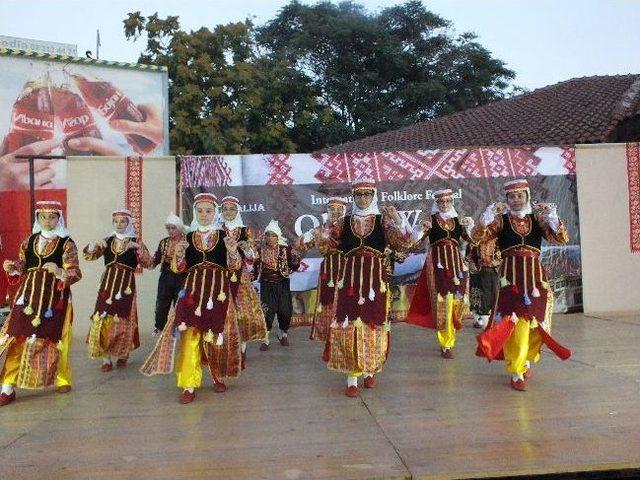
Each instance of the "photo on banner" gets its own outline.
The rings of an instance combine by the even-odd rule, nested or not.
[[[0,68],[3,74],[0,80],[0,261],[17,257],[20,242],[31,232],[29,160],[17,157],[34,156],[34,179],[35,200],[45,199],[61,201],[66,212],[67,156],[105,155],[114,156],[164,155],[168,154],[168,115],[167,72],[161,69],[128,64],[4,49],[0,49]],[[7,280],[4,275],[0,279],[0,305],[7,302]],[[62,158],[38,160],[37,156],[53,156]]]

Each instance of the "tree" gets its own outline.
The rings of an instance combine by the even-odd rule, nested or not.
[[[514,73],[476,42],[475,34],[467,33],[454,36],[449,22],[428,11],[420,1],[412,1],[382,10],[379,14],[368,14],[361,5],[349,1],[336,4],[327,1],[309,6],[294,0],[282,9],[276,17],[258,30],[258,42],[267,48],[272,58],[284,58],[300,72],[304,72],[318,89],[324,103],[331,107],[346,128],[341,132],[346,137],[329,141],[347,141],[432,118],[436,116],[484,104],[504,97]]]
[[[508,96],[514,73],[479,44],[472,33],[454,34],[448,21],[429,11],[418,1],[411,1],[372,14],[354,2],[333,3],[326,1],[308,7],[294,0],[279,11],[275,18],[258,29],[248,20],[189,32],[181,30],[177,16],[159,18],[157,14],[145,17],[139,12],[131,12],[123,22],[126,37],[134,40],[146,34],[147,44],[138,61],[168,67],[170,144],[173,154],[198,154],[265,152],[308,152],[490,102]]]
[[[331,110],[317,101],[318,91],[305,77],[280,60],[257,56],[252,24],[248,21],[216,26],[213,31],[205,28],[190,32],[181,31],[177,17],[159,18],[157,14],[146,17],[134,11],[124,21],[125,36],[129,39],[136,39],[146,33],[147,46],[139,61],[168,67],[169,82],[169,122],[171,151],[176,154],[203,154],[310,151],[322,147],[322,130],[334,120]]]

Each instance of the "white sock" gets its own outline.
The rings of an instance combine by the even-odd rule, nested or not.
[[[367,378],[373,377],[375,375],[371,373],[364,373],[364,377]]]
[[[526,360],[528,361],[525,361],[525,365],[527,368],[528,369],[529,369],[531,365],[530,366],[530,361]]]
[[[246,342],[243,341],[241,344],[241,349],[242,353],[245,353],[246,351],[246,346],[247,348]]]
[[[352,376],[348,375],[347,378],[347,386],[349,387],[353,386],[357,387],[357,383],[358,377],[356,376]]]
[[[522,374],[513,374],[512,377],[512,379],[514,382],[520,380],[524,381],[524,378]]]
[[[190,393],[193,393],[194,391],[194,387],[187,387],[189,388],[185,388],[184,390]]]
[[[103,360],[103,364],[111,364],[112,362],[110,357],[103,357],[102,362]]]
[[[488,324],[489,316],[490,315],[481,315],[479,318],[479,322],[480,322],[482,326],[486,326]]]
[[[265,335],[264,342],[267,345],[269,345],[269,336],[270,332],[268,330]]]
[[[287,332],[280,330],[280,338],[286,338],[287,336]]]
[[[1,388],[1,392],[0,393],[8,395],[10,395],[13,393],[14,389],[12,385],[10,384],[3,384]]]

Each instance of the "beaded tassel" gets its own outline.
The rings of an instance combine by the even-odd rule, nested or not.
[[[360,305],[364,305],[365,301],[362,290],[363,289],[363,285],[364,279],[363,281],[364,261],[364,257],[361,257],[360,265],[359,284],[359,295],[358,304]]]
[[[330,279],[327,285],[329,288],[333,288],[335,284],[334,285],[333,276],[333,257],[334,256],[330,255],[326,258],[329,262],[329,275]],[[324,267],[326,270],[326,263]]]
[[[374,261],[372,258],[371,260],[370,274],[369,281],[369,291],[368,296],[369,300],[373,302],[375,299],[375,292],[373,288],[373,283],[374,265]]]

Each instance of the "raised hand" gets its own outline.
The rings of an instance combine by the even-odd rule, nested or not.
[[[138,243],[133,241],[129,241],[127,245],[127,250],[131,249],[135,249],[140,250],[141,248],[141,244]]]
[[[540,214],[544,216],[547,216],[551,214],[552,210],[555,210],[553,209],[551,204],[547,203],[536,203],[535,206],[536,211]]]
[[[45,270],[54,275],[56,275],[58,271],[58,268],[56,264],[52,262],[47,262],[41,267]]]
[[[508,211],[509,208],[507,204],[503,202],[497,202],[493,204],[493,211],[494,215],[500,215]]]
[[[494,221],[496,216],[502,214],[502,212],[506,211],[506,204],[497,202],[489,205],[485,210],[480,217],[479,223],[482,228],[486,227]]]
[[[101,241],[95,242],[90,242],[88,246],[89,247],[89,251],[95,251],[98,247],[102,248],[106,248],[106,244],[102,239]]]
[[[183,258],[185,254],[188,247],[188,242],[187,242],[183,240],[176,245],[175,251],[175,255],[179,258]]]
[[[383,206],[382,209],[383,213],[389,216],[394,222],[394,223],[398,224],[402,223],[402,219],[395,206]]]
[[[238,246],[238,242],[233,238],[230,236],[226,236],[224,239],[225,247],[226,245],[227,250],[234,251],[236,250]]]

